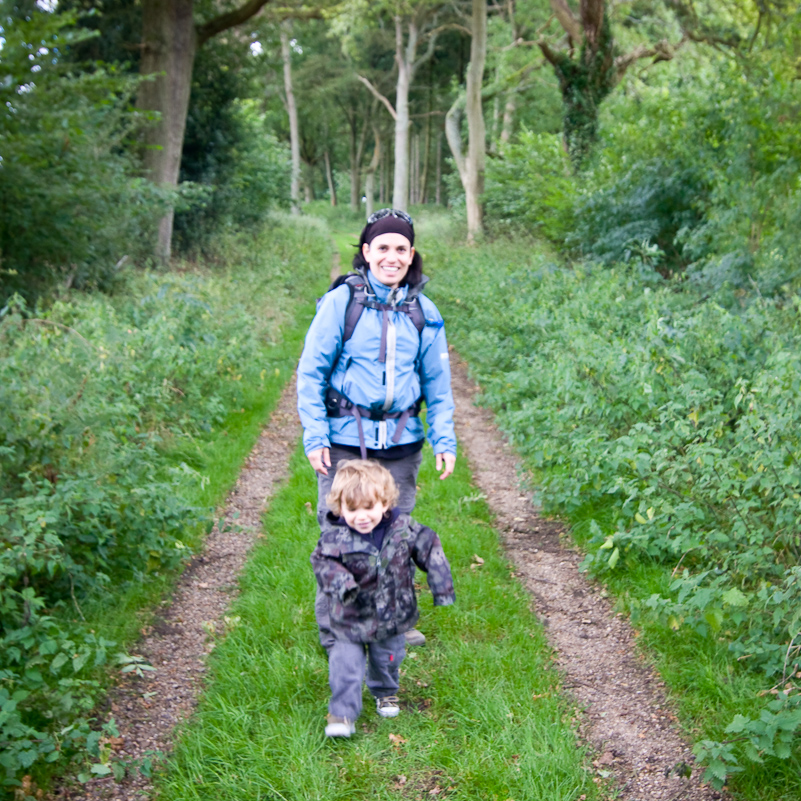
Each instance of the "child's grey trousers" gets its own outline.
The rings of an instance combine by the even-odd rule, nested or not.
[[[357,643],[337,639],[329,649],[329,681],[331,692],[329,714],[355,721],[362,711],[362,684],[363,680],[374,697],[379,698],[396,695],[399,687],[399,667],[405,655],[405,636],[401,634],[381,641],[366,643]]]

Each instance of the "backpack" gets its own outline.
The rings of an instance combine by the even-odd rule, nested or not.
[[[346,308],[343,339],[343,346],[351,337],[365,307],[372,308],[380,311],[389,310],[399,311],[407,314],[414,325],[419,335],[421,335],[426,323],[419,296],[415,295],[411,300],[404,300],[400,305],[393,307],[381,303],[368,293],[366,279],[356,273],[350,273],[336,277],[327,291],[330,292],[343,284],[347,285],[350,291],[350,297]]]

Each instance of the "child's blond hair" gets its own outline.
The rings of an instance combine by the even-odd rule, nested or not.
[[[391,473],[375,461],[348,460],[338,464],[331,490],[326,499],[329,509],[337,516],[341,515],[343,506],[351,510],[373,507],[377,501],[392,509],[398,501],[399,493]]]

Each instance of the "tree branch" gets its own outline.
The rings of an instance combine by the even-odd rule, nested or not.
[[[547,61],[556,67],[560,60],[561,53],[555,52],[545,40],[539,40],[537,43]]]
[[[553,12],[563,29],[573,41],[577,44],[581,43],[584,34],[580,23],[576,18],[567,4],[566,0],[549,0],[550,5]]]
[[[422,56],[415,61],[411,67],[411,77],[413,77],[419,67],[433,57],[436,45],[437,38],[437,34],[433,31],[429,34],[428,45],[426,51]]]
[[[243,23],[258,13],[269,0],[248,0],[243,5],[229,12],[220,15],[203,24],[196,27],[197,45],[201,46],[209,39],[225,30]]]
[[[469,27],[456,23],[447,23],[432,30],[428,35],[432,35],[435,36],[442,32],[449,30],[457,30],[471,37],[472,33]]]
[[[397,113],[389,100],[375,88],[373,84],[365,77],[357,74],[356,76],[358,80],[362,82],[374,96],[377,99],[384,104],[387,109],[394,120],[397,120]]]
[[[446,115],[445,122],[445,130],[447,140],[461,179],[464,184],[466,173],[466,164],[462,147],[460,126],[462,111],[466,101],[466,95],[462,92],[454,102]]]
[[[657,43],[652,47],[641,45],[635,48],[627,54],[617,57],[614,62],[615,71],[619,80],[629,67],[639,59],[654,57],[654,63],[672,60],[678,50],[684,43],[688,39],[686,35],[675,45],[671,45],[667,40],[663,40]]]

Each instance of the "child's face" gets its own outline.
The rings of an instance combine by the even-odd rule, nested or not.
[[[379,524],[383,516],[388,511],[389,506],[377,500],[371,508],[362,507],[357,509],[350,509],[347,505],[343,503],[341,508],[342,514],[348,526],[362,534],[368,534]]]

